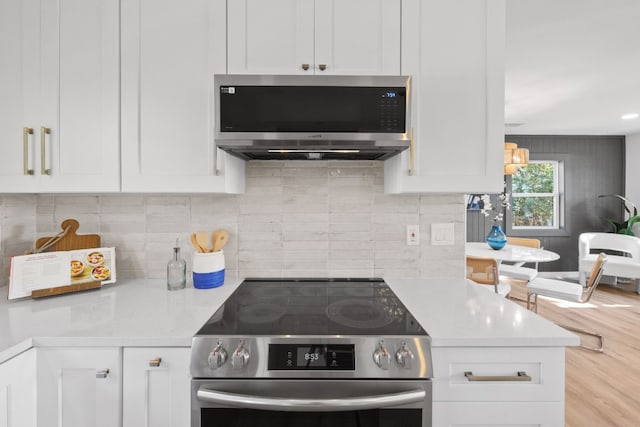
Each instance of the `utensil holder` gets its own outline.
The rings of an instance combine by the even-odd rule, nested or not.
[[[194,288],[201,289],[207,289],[219,287],[224,283],[225,273],[225,260],[223,251],[208,253],[201,253],[197,252],[193,254],[192,273],[193,271],[193,282]]]

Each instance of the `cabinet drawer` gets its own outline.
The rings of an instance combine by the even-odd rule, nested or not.
[[[440,402],[433,404],[433,425],[440,427],[488,426],[513,427],[532,427],[536,426],[555,427],[564,425],[564,408],[562,403],[506,403],[502,402],[492,403],[462,403]]]
[[[480,402],[497,401],[564,401],[564,348],[454,348],[433,348],[434,368],[433,391],[434,401],[476,401]],[[520,381],[516,379],[518,372],[522,372],[531,378]],[[473,381],[464,374],[469,371],[477,381]]]

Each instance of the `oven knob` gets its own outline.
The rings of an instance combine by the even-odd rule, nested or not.
[[[208,359],[208,363],[211,369],[214,370],[218,368],[224,364],[227,359],[227,352],[222,345],[222,341],[218,341],[215,348],[210,352]]]
[[[376,365],[380,368],[384,370],[388,370],[391,362],[391,357],[385,345],[383,340],[380,340],[378,348],[374,351],[373,356],[374,361]]]
[[[244,342],[245,341],[241,340],[237,348],[233,352],[231,361],[233,369],[240,369],[246,365],[247,365],[250,356],[248,350],[244,346]]]
[[[411,369],[414,356],[413,354],[407,346],[405,342],[401,342],[401,347],[396,353],[396,360],[400,366],[406,369]]]

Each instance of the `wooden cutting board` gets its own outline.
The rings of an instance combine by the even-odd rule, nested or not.
[[[52,245],[43,250],[42,252],[65,251],[80,249],[84,249],[97,248],[101,247],[101,239],[99,235],[95,234],[89,234],[79,235],[76,233],[79,227],[79,222],[74,219],[66,219],[61,223],[62,231],[67,230],[63,237]],[[94,281],[85,283],[32,291],[32,298],[37,298],[67,293],[91,289],[101,288],[101,281]],[[37,253],[41,247],[56,238],[56,236],[38,238],[35,245]]]
[[[77,231],[79,227],[79,222],[74,219],[67,219],[63,221],[61,226],[63,231],[69,227],[69,229],[61,240],[43,251],[44,252],[96,248],[101,247],[101,240],[99,235],[95,234],[78,235]],[[44,237],[38,239],[36,242],[36,250],[51,239],[53,237]]]

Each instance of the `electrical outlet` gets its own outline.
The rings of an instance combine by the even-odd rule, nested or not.
[[[454,245],[454,237],[455,227],[454,223],[432,223],[431,226],[431,245]]]
[[[419,245],[419,226],[417,225],[407,225],[407,233],[406,235],[407,245],[414,246]]]

